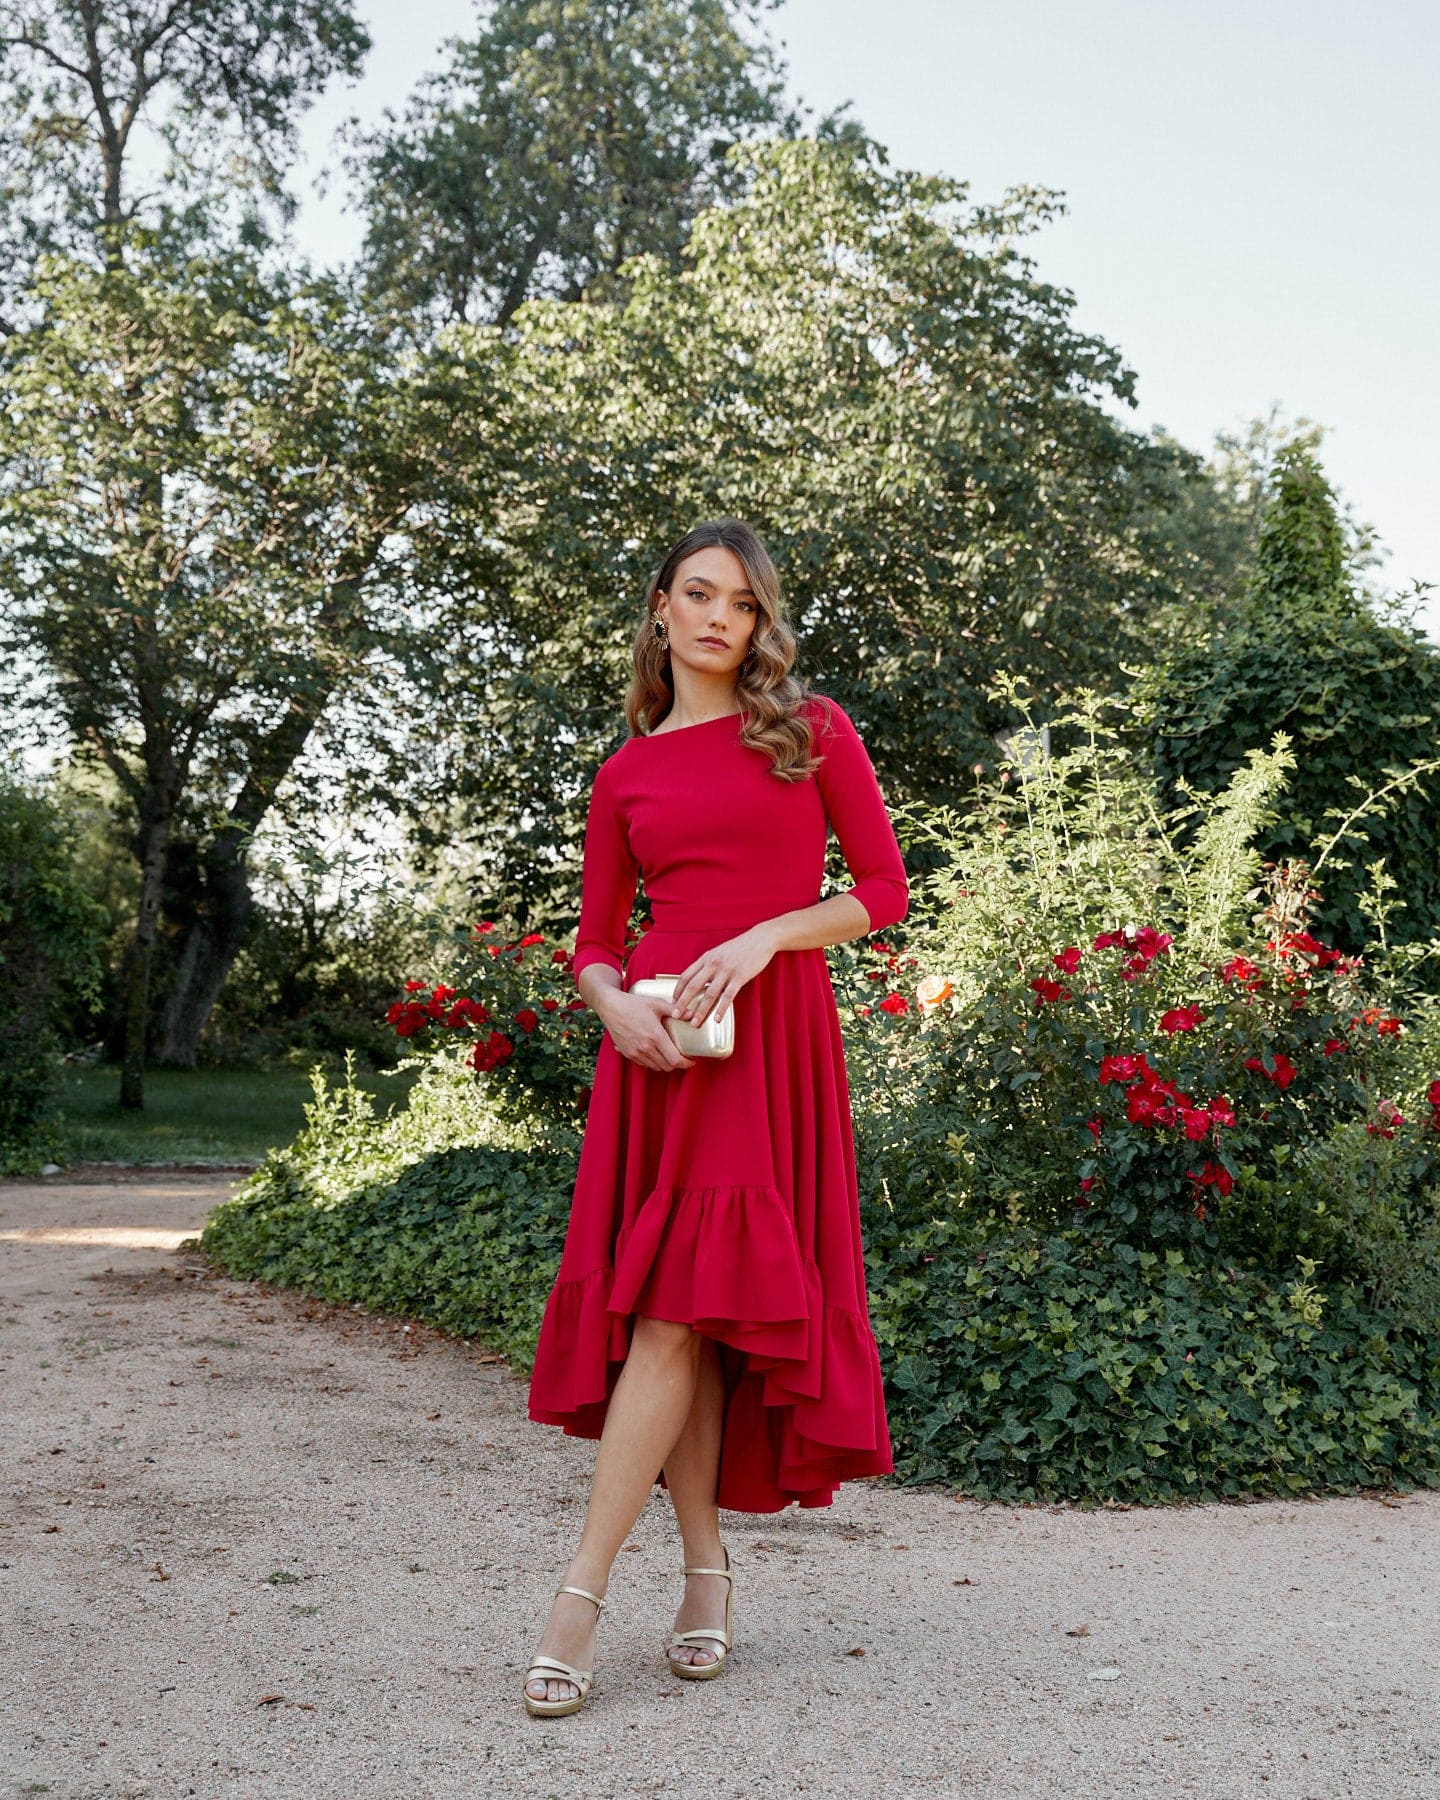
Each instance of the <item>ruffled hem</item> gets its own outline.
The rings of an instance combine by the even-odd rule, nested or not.
[[[842,1481],[893,1471],[878,1351],[866,1312],[827,1301],[820,1267],[803,1257],[783,1196],[771,1186],[654,1189],[616,1239],[614,1259],[579,1277],[559,1276],[547,1300],[530,1388],[529,1418],[561,1426],[568,1435],[599,1439],[611,1395],[628,1352],[635,1314],[680,1321],[721,1344],[726,1391],[717,1500],[726,1509],[760,1512],[829,1505]]]

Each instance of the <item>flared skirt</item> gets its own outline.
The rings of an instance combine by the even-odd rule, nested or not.
[[[879,1358],[867,1305],[850,1099],[837,1006],[824,951],[780,951],[736,997],[734,1054],[661,1074],[620,1055],[607,1031],[600,1042],[562,1261],[545,1306],[529,1393],[528,1416],[580,1437],[599,1438],[638,1315],[681,1321],[718,1343],[725,1390],[717,1501],[722,1508],[761,1513],[831,1504],[840,1482],[893,1469]],[[683,929],[654,926],[630,949],[625,987],[648,975],[676,973],[735,930],[689,924]]]

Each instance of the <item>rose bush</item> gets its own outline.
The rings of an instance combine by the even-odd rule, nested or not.
[[[1322,1240],[1333,1267],[1341,1261],[1332,1233],[1277,1201],[1302,1156],[1350,1125],[1397,1149],[1417,1216],[1433,1212],[1440,1189],[1440,1115],[1425,1099],[1440,1076],[1440,1037],[1418,1058],[1407,1050],[1406,1007],[1424,1016],[1415,949],[1343,955],[1311,929],[1321,894],[1302,863],[1262,867],[1252,845],[1291,759],[1284,743],[1252,756],[1230,787],[1207,804],[1187,850],[1177,848],[1178,821],[1161,813],[1102,702],[1083,699],[1068,724],[1074,748],[979,796],[968,820],[936,823],[947,859],[930,878],[902,959],[857,953],[855,976],[884,974],[889,990],[852,1007],[862,1158],[876,1189],[919,1221],[951,1210],[978,1235],[1001,1226],[1084,1231],[1136,1247],[1181,1246],[1188,1254],[1281,1260]],[[1306,1188],[1312,1215],[1324,1199]]]
[[[946,853],[917,885],[905,930],[831,947],[854,1114],[869,1297],[885,1374],[898,1480],[950,1480],[982,1498],[1150,1499],[1399,1484],[1440,1478],[1440,1010],[1412,977],[1419,952],[1390,950],[1379,907],[1375,945],[1340,956],[1314,927],[1315,885],[1299,865],[1264,869],[1250,846],[1289,752],[1258,754],[1204,811],[1184,852],[1117,732],[1086,702],[1064,753],[979,795],[968,817],[928,820]],[[375,1120],[359,1091],[318,1089],[300,1140],[277,1151],[206,1228],[205,1245],[225,1267],[481,1334],[526,1367],[563,1235],[601,1026],[576,993],[567,949],[481,921],[390,1007],[390,1026],[426,1065],[404,1112]]]

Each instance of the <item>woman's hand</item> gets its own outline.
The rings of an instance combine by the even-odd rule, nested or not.
[[[693,1068],[694,1060],[681,1052],[662,1021],[673,1011],[670,1002],[659,996],[630,993],[617,988],[605,1002],[602,1022],[621,1054],[644,1067],[660,1072]]]
[[[767,967],[775,953],[775,944],[763,925],[759,925],[710,949],[691,963],[677,980],[671,1001],[677,1014],[696,1026],[712,1015],[721,1020],[742,987]]]

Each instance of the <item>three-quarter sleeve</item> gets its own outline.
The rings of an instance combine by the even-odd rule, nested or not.
[[[584,967],[600,961],[622,972],[626,930],[634,905],[639,873],[638,864],[631,851],[625,821],[615,795],[612,772],[607,763],[600,766],[592,786],[584,841],[581,908],[571,972],[577,980]]]
[[[816,725],[814,750],[825,757],[817,776],[827,814],[854,882],[845,892],[861,902],[869,916],[871,932],[900,922],[907,916],[909,899],[908,881],[899,845],[869,754],[848,714],[832,699],[823,696],[824,714]]]

